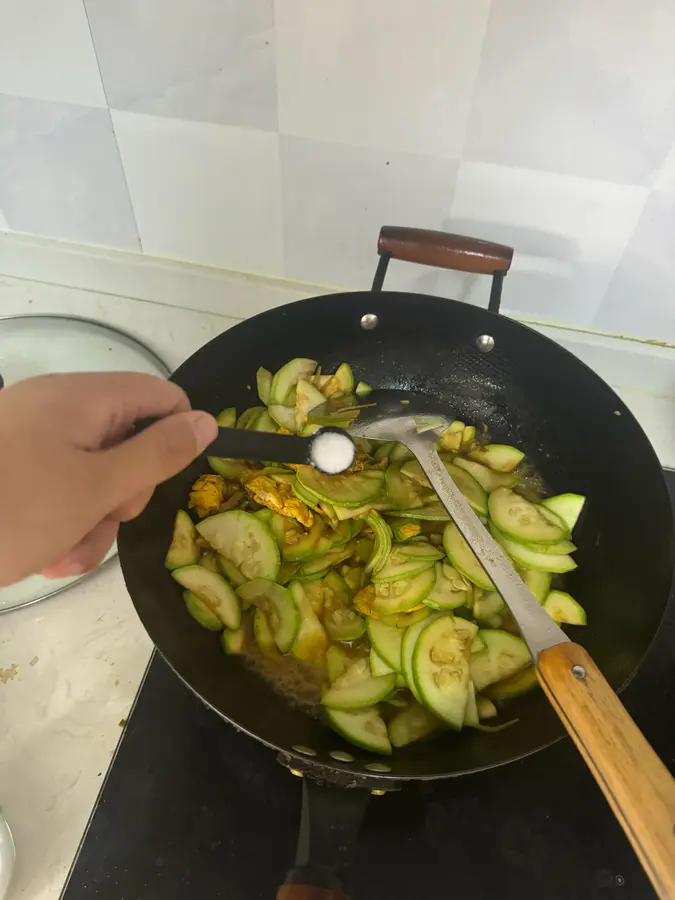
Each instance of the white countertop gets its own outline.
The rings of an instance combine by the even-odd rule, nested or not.
[[[47,601],[0,616],[0,807],[12,827],[17,847],[17,865],[8,900],[54,900],[58,898],[120,735],[122,720],[127,716],[149,658],[151,646],[125,590],[116,560],[70,590]],[[59,312],[107,321],[141,338],[172,367],[235,321],[219,314],[77,289],[0,275],[0,314]],[[675,352],[671,349],[544,328],[593,365],[622,395],[648,432],[664,463],[675,467]],[[225,297],[220,308],[235,309]],[[278,303],[279,289],[270,291]]]

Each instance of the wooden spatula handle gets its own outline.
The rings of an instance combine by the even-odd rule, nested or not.
[[[550,648],[541,654],[538,664],[538,675],[542,686],[610,804],[659,896],[665,900],[675,899],[675,781],[642,734],[587,652],[577,644],[565,643]]]

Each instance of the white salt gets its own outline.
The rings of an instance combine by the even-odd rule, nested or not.
[[[355,448],[351,439],[348,435],[332,431],[322,431],[317,433],[312,442],[310,453],[310,461],[313,466],[326,474],[338,474],[347,470],[353,463],[355,459]]]

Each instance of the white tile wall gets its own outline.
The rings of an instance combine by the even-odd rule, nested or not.
[[[506,307],[539,319],[675,341],[675,264],[671,263],[675,212],[675,9],[673,0],[471,0],[341,0],[190,0],[24,0],[0,3],[0,227],[129,249],[142,252],[345,287],[368,286],[374,269],[377,232],[385,222],[455,230],[511,243],[517,251],[505,288]],[[393,264],[390,286],[437,293],[484,304],[489,280]]]

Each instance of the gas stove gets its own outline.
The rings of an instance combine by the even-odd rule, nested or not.
[[[62,900],[208,900],[271,900],[293,862],[299,821],[301,786],[270,750],[235,730],[206,709],[156,654],[151,662],[62,895]],[[353,900],[413,900],[445,897],[556,900],[650,900],[656,896],[598,788],[569,740],[565,740],[517,763],[462,778],[412,785],[370,801],[349,878]],[[669,769],[675,771],[675,596],[671,595],[665,618],[645,662],[621,698]],[[670,493],[675,498],[675,472],[666,472]]]

